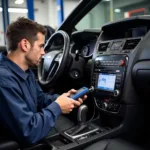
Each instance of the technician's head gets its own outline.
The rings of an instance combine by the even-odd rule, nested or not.
[[[45,27],[29,19],[22,17],[20,18],[19,18],[14,22],[13,22],[8,26],[6,34],[7,48],[8,53],[12,53],[17,52],[21,53],[24,57],[24,59],[28,65],[29,66],[38,66],[40,62],[42,56],[45,54],[44,49],[44,40],[46,32],[46,31]]]

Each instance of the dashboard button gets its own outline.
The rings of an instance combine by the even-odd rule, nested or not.
[[[116,79],[116,83],[121,83],[121,79]]]
[[[125,64],[124,60],[120,60],[119,63],[120,66],[124,66]]]
[[[95,64],[97,67],[101,65],[99,64],[101,64],[99,60],[98,60],[94,62],[96,63]]]
[[[117,74],[117,77],[122,77],[122,74]]]
[[[103,102],[102,107],[103,109],[107,109],[108,108],[108,104],[105,102]]]
[[[116,97],[119,96],[120,92],[119,90],[115,90],[114,93],[115,98]]]
[[[120,88],[121,85],[120,84],[116,84],[116,88]]]

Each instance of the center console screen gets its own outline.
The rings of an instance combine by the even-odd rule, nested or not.
[[[100,73],[98,79],[98,83],[97,88],[103,90],[109,91],[113,92],[115,87],[116,74],[112,74]]]

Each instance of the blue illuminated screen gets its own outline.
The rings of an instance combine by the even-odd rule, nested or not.
[[[103,90],[112,91],[113,93],[115,86],[116,74],[110,74],[100,73],[98,79],[98,87],[96,88]]]

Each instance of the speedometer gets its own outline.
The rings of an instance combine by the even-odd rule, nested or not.
[[[81,51],[81,55],[83,56],[87,56],[89,53],[89,47],[88,46],[84,46]]]

